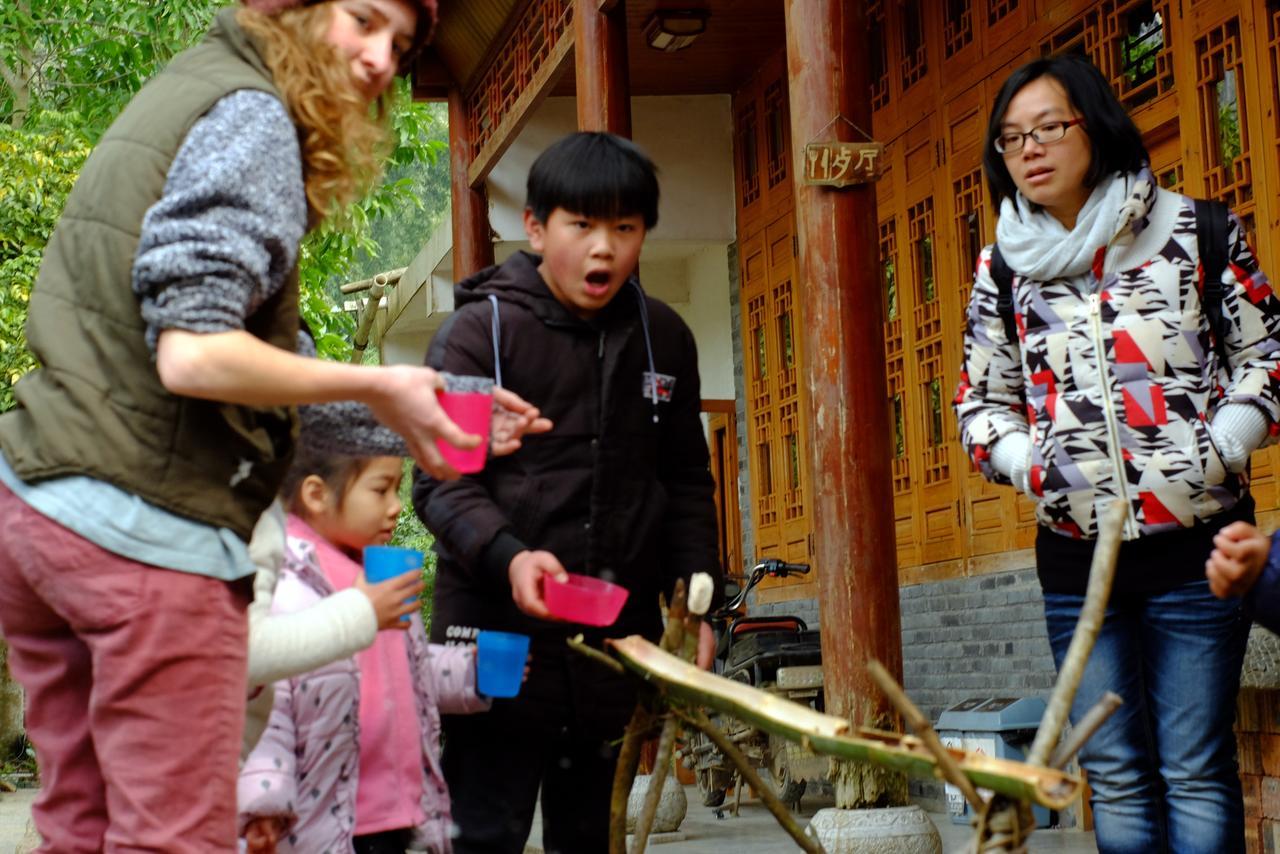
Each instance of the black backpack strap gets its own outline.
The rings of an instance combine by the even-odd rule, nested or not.
[[[1229,365],[1225,348],[1226,331],[1223,310],[1225,295],[1222,279],[1228,262],[1227,249],[1229,222],[1229,208],[1222,202],[1214,200],[1194,200],[1196,220],[1197,244],[1203,280],[1201,304],[1213,336],[1215,349],[1223,366]]]
[[[1014,273],[1004,258],[997,243],[992,245],[989,272],[997,288],[997,311],[1003,324],[1006,338],[1010,343],[1017,344],[1019,340],[1015,321],[1012,289]]]

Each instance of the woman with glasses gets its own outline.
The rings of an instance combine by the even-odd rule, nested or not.
[[[1247,472],[1248,456],[1273,432],[1280,416],[1280,308],[1234,217],[1226,228],[1220,352],[1200,299],[1203,290],[1194,201],[1156,186],[1140,134],[1099,71],[1082,57],[1064,56],[1035,60],[1014,72],[999,91],[989,123],[983,166],[999,210],[996,245],[983,250],[976,272],[965,337],[965,362],[955,403],[964,444],[989,480],[1012,484],[1037,504],[1036,565],[1044,596],[1049,642],[1060,668],[1079,616],[1100,519],[1116,499],[1127,507],[1116,577],[1103,628],[1071,712],[1075,721],[1110,689],[1125,702],[1080,752],[1092,787],[1097,839],[1101,852],[1243,852],[1243,811],[1232,724],[1248,625],[1239,600],[1217,600],[1210,591],[1204,571],[1215,532],[1233,521],[1253,519]],[[992,260],[995,247],[1011,272],[1012,312],[1003,311]]]

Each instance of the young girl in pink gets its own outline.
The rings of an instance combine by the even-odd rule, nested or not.
[[[242,768],[239,785],[240,828],[249,852],[403,852],[411,843],[416,850],[449,854],[451,819],[448,793],[439,766],[439,714],[481,711],[489,704],[475,693],[474,648],[429,645],[418,613],[414,612],[405,631],[381,631],[370,648],[296,678],[278,681],[268,728]],[[312,450],[305,429],[302,446],[282,491],[288,510],[286,552],[272,606],[272,614],[295,613],[357,583],[363,547],[389,541],[402,505],[398,497],[402,467],[401,456],[343,457]]]

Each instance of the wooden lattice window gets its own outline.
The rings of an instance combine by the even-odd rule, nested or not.
[[[954,209],[954,219],[957,253],[957,280],[960,284],[960,304],[962,308],[967,306],[978,259],[985,242],[983,211],[982,173],[980,168],[966,173],[953,183]]]
[[[561,38],[572,26],[573,0],[533,0],[524,12],[522,25],[514,29],[502,49],[495,52],[493,61],[479,76],[478,81],[466,98],[468,132],[476,150],[483,148],[521,95],[529,88],[536,72],[547,60]]]
[[[891,425],[894,456],[892,463],[893,486],[895,494],[909,493],[911,486],[910,463],[907,452],[908,446],[904,393],[906,387],[903,330],[897,307],[896,282],[893,286],[893,312],[884,325],[886,360],[886,381],[891,404],[892,421]],[[891,218],[879,225],[879,257],[886,288],[896,279],[897,256],[896,239],[896,220]]]
[[[1252,200],[1252,171],[1248,134],[1239,20],[1234,17],[1196,40],[1197,90],[1201,115],[1201,152],[1207,196],[1220,199],[1236,210]]]
[[[886,48],[886,27],[883,0],[874,0],[867,5],[868,30],[871,65],[871,98],[873,110],[878,110],[886,106],[890,98],[888,54]]]
[[[927,198],[908,208],[908,220],[911,245],[913,273],[915,282],[917,303],[931,303],[937,295],[934,257],[934,219],[932,198]]]
[[[738,116],[738,131],[739,183],[741,198],[741,207],[746,208],[760,198],[760,180],[757,115],[755,102],[750,102],[743,107]]]
[[[1126,108],[1132,110],[1171,90],[1174,84],[1173,59],[1169,27],[1169,8],[1167,0],[1130,0],[1106,5],[1100,18],[1104,37],[1108,45],[1109,76],[1120,99]]]
[[[800,418],[799,409],[800,403],[797,365],[794,336],[792,282],[787,280],[773,288],[773,309],[778,355],[776,392],[779,404],[779,429],[786,455],[784,462],[786,469],[783,509],[784,518],[789,521],[804,516],[804,501],[799,456]]]
[[[786,100],[786,95],[783,89],[783,81],[779,80],[769,85],[764,92],[764,105],[768,163],[768,185],[771,189],[786,179],[788,172],[788,142]]]
[[[923,78],[928,72],[926,43],[922,5],[922,0],[906,0],[902,3],[900,22],[902,45],[901,71],[902,87],[904,91]]]
[[[1272,124],[1274,144],[1274,156],[1280,158],[1280,2],[1269,2],[1267,12],[1267,30],[1270,71],[1270,89],[1272,101]]]
[[[1159,171],[1156,175],[1157,182],[1159,186],[1170,191],[1180,193],[1183,191],[1184,182],[1183,175],[1183,167],[1181,162],[1177,162]]]
[[[1041,43],[1041,54],[1047,56],[1073,53],[1085,56],[1106,74],[1106,65],[1102,50],[1101,13],[1097,8],[1092,8],[1055,31]]]
[[[993,26],[1003,20],[1019,8],[1020,0],[990,0],[989,6],[988,23]]]
[[[773,449],[775,418],[769,379],[768,298],[764,293],[748,299],[748,338],[752,343],[753,353],[750,361],[750,398],[757,469],[754,474],[758,482],[756,509],[759,525],[768,525],[777,523],[777,506],[773,476]]]
[[[924,432],[923,475],[925,485],[930,486],[946,481],[950,476],[949,452],[951,447],[945,424],[944,409],[948,401],[942,386],[943,362],[943,343],[940,337],[917,349],[918,368],[921,379],[920,385]]]
[[[944,42],[945,56],[949,59],[971,43],[973,39],[973,16],[972,12],[973,0],[946,0],[945,9],[946,14],[944,26]]]

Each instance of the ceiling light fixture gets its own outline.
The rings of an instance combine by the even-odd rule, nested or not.
[[[709,15],[706,9],[659,9],[650,15],[642,29],[647,44],[652,48],[666,52],[674,52],[690,46],[698,36],[705,32]]]

